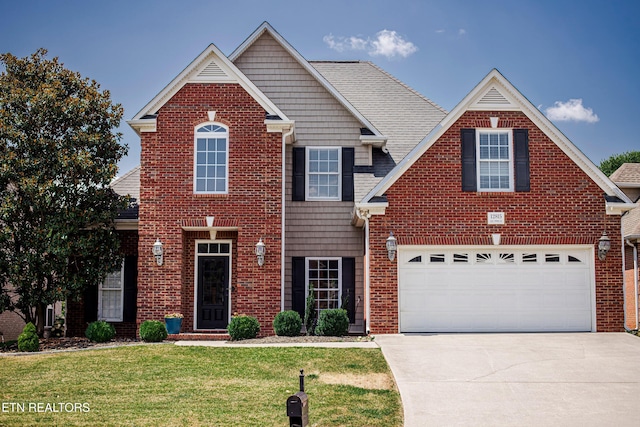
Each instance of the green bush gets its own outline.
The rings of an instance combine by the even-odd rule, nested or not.
[[[300,335],[302,324],[302,320],[298,312],[291,310],[286,310],[288,311],[283,311],[277,314],[273,322],[273,327],[276,335],[281,336],[289,336],[291,337]]]
[[[141,324],[139,333],[142,340],[146,342],[160,342],[167,338],[168,333],[167,332],[165,324],[163,322],[155,320],[147,320]]]
[[[322,311],[320,314],[316,331],[317,335],[326,336],[342,336],[348,333],[349,321],[347,311],[343,309],[328,309]]]
[[[256,337],[260,331],[260,325],[258,321],[255,317],[244,315],[240,315],[232,318],[232,319],[228,326],[228,332],[232,340],[236,340],[251,339]]]
[[[37,334],[34,324],[30,322],[26,324],[18,338],[18,347],[19,351],[26,352],[34,352],[39,351],[39,338]]]
[[[114,326],[104,321],[96,321],[91,323],[90,323],[85,332],[85,336],[91,341],[94,342],[101,343],[109,341],[114,338],[116,332]]]

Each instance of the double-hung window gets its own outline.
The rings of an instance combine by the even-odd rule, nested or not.
[[[317,311],[340,308],[341,304],[342,283],[341,282],[342,275],[341,270],[342,258],[307,258],[307,283],[308,285],[306,293],[308,295],[308,290],[312,284],[314,289]]]
[[[477,130],[477,159],[478,187],[479,191],[513,191],[513,160],[511,142],[511,131],[499,131]]]
[[[195,130],[195,148],[194,171],[194,192],[207,194],[228,193],[228,139],[229,134],[227,128],[218,124],[207,124],[199,126]]]
[[[103,282],[99,285],[98,296],[98,319],[108,321],[119,322],[123,321],[124,295],[124,261],[121,268],[108,274]]]
[[[531,189],[529,155],[529,141],[527,129],[497,129],[461,129],[461,176],[462,191],[469,192],[527,192]]]
[[[329,148],[307,147],[307,181],[306,196],[307,200],[341,200],[341,148]]]

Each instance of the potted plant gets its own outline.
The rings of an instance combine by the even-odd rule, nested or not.
[[[165,315],[165,321],[166,327],[168,334],[178,334],[180,333],[183,316],[183,313],[170,313]]]

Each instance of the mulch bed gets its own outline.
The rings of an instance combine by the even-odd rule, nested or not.
[[[140,341],[135,339],[121,339],[113,340],[103,343],[95,343],[83,337],[70,337],[66,338],[58,338],[40,339],[40,352],[45,351],[56,351],[75,350],[91,348],[107,347],[127,345],[140,343]],[[6,347],[0,347],[0,353],[15,353],[19,352],[17,342],[16,342]]]
[[[94,343],[83,337],[68,337],[66,338],[58,338],[40,339],[40,352],[47,351],[69,351],[93,348],[122,346],[142,343],[142,341],[135,339],[116,339],[103,343]],[[303,336],[293,337],[272,336],[268,337],[236,341],[232,342],[235,344],[255,344],[288,343],[306,343],[329,342],[357,342],[372,341],[374,338],[363,336],[326,337],[322,336]],[[17,342],[5,347],[0,346],[0,353],[19,353],[18,349]]]

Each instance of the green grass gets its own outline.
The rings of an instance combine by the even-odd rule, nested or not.
[[[150,345],[57,354],[0,358],[0,412],[0,426],[48,425],[57,426],[289,426],[285,405],[288,396],[298,391],[298,371],[303,368],[308,375],[305,386],[309,399],[309,426],[402,426],[402,409],[398,392],[393,388],[390,372],[379,349],[265,348],[228,348],[182,347],[171,345]],[[29,403],[41,404],[76,403],[87,404],[89,411],[65,412],[29,412]],[[373,377],[387,379],[389,387],[369,387],[367,380]],[[6,406],[12,403],[24,403],[25,413]]]

